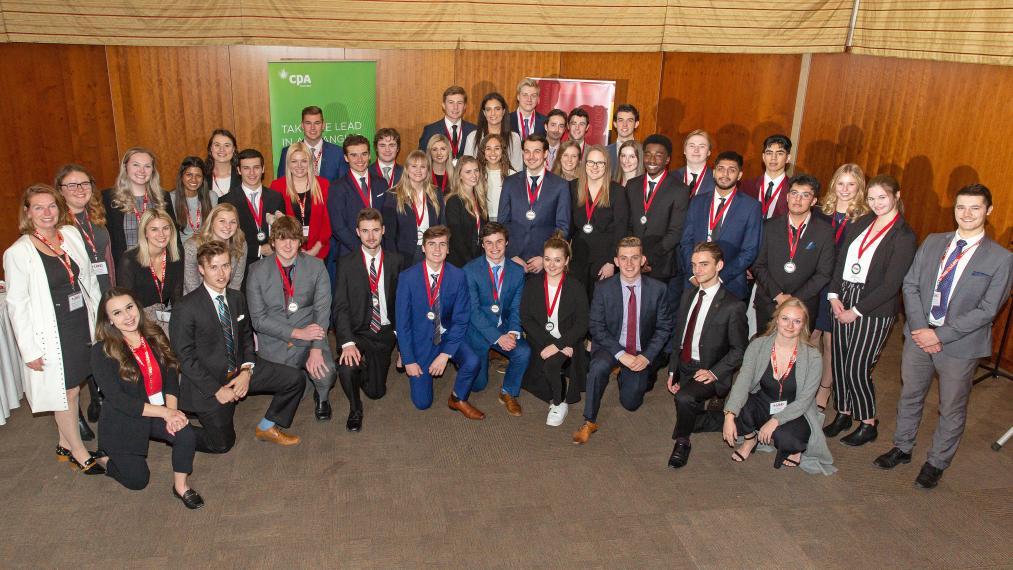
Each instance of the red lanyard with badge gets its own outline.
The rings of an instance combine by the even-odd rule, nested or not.
[[[499,273],[498,282],[493,273],[492,267],[487,265],[487,268],[492,286],[493,303],[490,309],[492,313],[496,314],[500,312],[499,301],[499,294],[502,288],[506,271],[505,265],[501,264]]]
[[[149,265],[149,270],[153,280],[160,303],[164,304],[165,300],[163,294],[167,269],[167,251],[163,251],[161,257],[161,263],[160,274],[155,272],[154,265],[155,264]]]
[[[294,283],[290,276],[289,272],[286,271],[280,260],[276,254],[275,259],[280,275],[285,297],[288,302],[287,308],[290,313],[296,312],[299,308],[297,303],[294,298]]]
[[[370,177],[367,169],[366,175],[364,176],[366,184],[365,190],[361,187],[359,182],[352,172],[349,172],[349,176],[353,183],[354,187],[359,195],[362,202],[365,208],[372,208],[372,201]]]
[[[384,255],[381,248],[379,254],[375,280],[369,273],[369,267],[366,261],[365,253],[361,251],[363,262],[366,267],[367,273],[371,294],[374,300],[373,305],[379,305],[379,294],[378,289],[382,274],[383,268],[383,263]]]
[[[839,244],[845,228],[848,222],[848,219],[846,213],[841,219],[839,223],[837,220],[837,213],[835,213],[831,220],[833,226],[835,230],[835,244]]]
[[[875,221],[864,234],[858,248],[857,257],[857,261],[850,267],[852,274],[856,275],[860,274],[862,270],[861,263],[861,259],[865,252],[875,244],[890,230],[900,217],[900,212],[897,212],[892,220],[878,232],[869,241],[869,238],[872,234],[872,230],[875,224]]]
[[[524,121],[524,119],[521,111],[519,110],[517,111],[518,121],[518,125],[521,131],[521,139],[523,140],[527,138],[534,127],[535,114],[533,112],[532,114],[529,128],[528,122]]]
[[[255,209],[254,206],[248,195],[246,197],[246,202],[254,221],[257,231],[257,235],[256,235],[258,242],[263,242],[266,237],[262,229],[262,223],[260,215],[263,208],[263,191],[261,191],[258,196],[258,204]]]
[[[957,255],[955,259],[944,267],[946,254],[949,250],[949,247],[944,251],[939,263],[940,267],[940,274],[937,280],[937,288],[946,276],[950,274],[957,266],[962,258],[980,244],[981,240],[979,240],[965,249]]]
[[[794,261],[798,246],[807,227],[810,216],[807,216],[806,220],[799,227],[796,233],[791,231],[793,228],[791,224],[790,216],[787,216],[789,253],[788,251],[789,260],[784,264],[783,268],[785,272],[791,274],[796,270],[796,265]],[[793,239],[793,235],[797,236]]]
[[[658,180],[655,185],[654,190],[649,199],[647,197],[649,189],[649,176],[645,173],[643,185],[643,201],[644,213],[640,220],[642,225],[647,223],[647,215],[654,200],[660,192],[661,185],[667,176],[668,172],[664,171]]]
[[[137,211],[135,207],[134,214],[138,224],[140,224],[140,220],[141,216],[148,208],[148,197],[146,192],[142,200],[141,211]]]
[[[770,205],[776,202],[787,182],[787,176],[784,176],[781,181],[771,194],[770,201],[765,200],[765,192],[761,191],[760,196],[762,207],[762,215],[766,216]]]
[[[68,308],[71,312],[84,306],[84,300],[82,291],[77,289],[76,282],[76,277],[73,271],[71,258],[65,250],[61,248],[64,240],[62,234],[57,233],[61,250],[59,253],[54,245],[36,229],[32,234],[47,247],[64,267],[67,272],[72,291],[68,297]]]
[[[590,234],[593,230],[593,226],[591,222],[593,214],[603,193],[608,189],[604,187],[600,189],[598,194],[592,201],[589,185],[585,184],[585,203],[586,223],[582,229],[585,234]]]
[[[529,176],[525,176],[525,181],[527,193],[529,200],[529,209],[526,214],[526,218],[529,220],[534,220],[536,216],[534,209],[535,205],[540,193],[540,190],[544,182],[545,176],[544,172],[539,178],[538,184],[533,188],[532,188]]]
[[[546,274],[543,282],[545,306],[547,315],[547,321],[544,329],[549,332],[553,331],[555,327],[551,321],[551,317],[557,305],[566,275],[567,274],[563,273],[555,293],[550,303],[548,288],[548,275]]]
[[[697,178],[696,182],[691,189],[690,196],[691,198],[695,196],[699,190],[701,186],[707,170],[707,166],[704,166]],[[690,173],[687,167],[684,176],[684,180],[685,184],[689,185],[690,181]]]
[[[161,393],[163,388],[161,374],[156,374],[155,368],[152,363],[153,358],[151,348],[142,335],[140,344],[138,348],[132,350],[134,356],[141,370],[145,385],[146,394],[150,397]]]
[[[438,297],[444,274],[445,265],[441,266],[439,275],[435,287],[430,286],[430,279],[427,270],[427,266],[424,261],[421,265],[424,277],[424,281],[426,285],[426,290],[429,309],[426,316],[429,321],[434,321],[436,317],[434,306]]]
[[[421,228],[422,224],[426,217],[428,210],[424,195],[422,196],[421,204],[417,205],[413,197],[411,205],[413,212],[414,218],[416,222],[417,234],[417,244],[421,245],[423,234],[423,232]]]
[[[771,363],[774,380],[778,383],[779,391],[777,401],[771,402],[770,407],[770,414],[772,415],[780,412],[786,407],[788,402],[782,399],[784,384],[788,376],[794,367],[796,363],[798,352],[798,343],[797,340],[794,349],[786,368],[782,373],[778,371],[776,351],[776,342],[771,349]]]
[[[715,230],[729,208],[737,192],[737,189],[732,191],[727,199],[715,215],[714,208],[714,199],[711,200],[709,211],[708,225],[709,229],[708,234],[708,241],[710,241],[711,235]],[[715,198],[719,198],[719,196],[715,190]]]

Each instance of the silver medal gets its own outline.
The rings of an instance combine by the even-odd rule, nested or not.
[[[288,305],[288,311],[293,313],[297,311],[299,307],[297,303],[293,300]]]
[[[546,331],[548,331],[550,332],[554,330],[554,324],[551,322],[547,322],[545,326]]]
[[[534,210],[528,210],[525,215],[526,219],[529,220],[535,220],[536,216],[536,214]]]
[[[796,265],[793,261],[789,261],[784,264],[783,268],[785,272],[790,274],[796,271]]]
[[[427,319],[431,321],[434,321],[436,316],[434,312],[431,311],[426,314]]]
[[[648,219],[646,215],[645,215],[640,218],[640,223],[644,225],[646,225]]]
[[[372,305],[375,306],[379,306],[379,299],[377,296],[373,296],[372,299]]]
[[[862,271],[862,269],[860,263],[856,262],[851,266],[851,270],[852,274],[857,275]]]
[[[500,308],[498,305],[494,304],[490,306],[490,310],[493,314],[497,314],[500,312]]]
[[[260,242],[264,242],[267,236],[266,236],[265,232],[261,231],[257,233],[256,237],[259,243]]]
[[[587,224],[583,225],[582,229],[585,234],[591,234],[593,231],[593,226],[590,224]]]

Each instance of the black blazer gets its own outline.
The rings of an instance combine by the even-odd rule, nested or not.
[[[447,132],[445,121],[445,117],[441,117],[440,119],[425,126],[419,140],[418,150],[426,151],[429,139],[436,134],[443,134],[449,141],[452,134]],[[476,130],[476,125],[462,119],[461,124],[461,130],[457,147],[457,152],[454,152],[452,147],[450,150],[454,158],[460,158],[463,152],[466,138],[472,132]]]
[[[569,183],[571,198],[571,226],[569,234],[572,239],[571,245],[573,250],[572,264],[576,267],[588,264],[597,269],[614,258],[618,241],[627,235],[629,220],[629,206],[626,192],[623,186],[616,182],[610,182],[608,190],[610,203],[609,207],[598,206],[593,210],[591,223],[593,230],[591,234],[584,233],[583,226],[588,223],[585,205],[577,205],[577,198],[582,190],[577,188],[578,180],[574,180]]]
[[[121,379],[118,361],[106,355],[101,342],[91,346],[91,363],[93,375],[104,396],[103,410],[99,420],[99,448],[109,453],[147,456],[149,436],[149,420],[163,421],[157,418],[146,418],[142,416],[144,405],[148,400],[142,379],[136,382],[129,382]],[[178,373],[176,369],[165,367],[162,356],[150,342],[157,364],[161,371],[164,396],[179,396]]]
[[[160,299],[149,267],[141,266],[137,259],[138,253],[137,248],[131,248],[120,259],[116,270],[117,286],[132,290],[145,308],[160,303],[170,306],[183,297],[184,271],[184,265],[182,257],[176,261],[168,261],[166,269],[165,280],[161,299]]]
[[[798,297],[808,306],[810,313],[818,308],[820,291],[829,283],[835,263],[835,249],[833,229],[824,221],[811,216],[797,249],[794,261],[796,268],[793,273],[786,273],[783,266],[789,261],[787,215],[773,217],[764,223],[763,235],[757,257],[751,269],[757,285],[755,302],[759,305],[773,307],[773,297],[782,292]]]
[[[904,278],[913,261],[917,248],[917,236],[901,216],[887,234],[883,236],[870,262],[863,259],[863,263],[871,263],[860,300],[855,306],[862,315],[868,317],[893,317],[901,310],[901,289]],[[837,258],[829,292],[840,295],[844,272],[851,269],[845,267],[848,250],[853,242],[859,238],[860,234],[872,225],[877,217],[871,213],[846,226],[841,250]]]
[[[741,365],[744,353],[749,341],[748,328],[745,303],[727,291],[723,285],[719,287],[704,318],[699,344],[700,368],[709,370],[717,377],[716,386],[718,396],[724,396],[731,388],[733,377]],[[682,347],[687,333],[691,335],[693,331],[685,331],[693,298],[699,294],[699,288],[689,287],[684,290],[675,321],[675,325],[672,350],[669,367],[669,372],[677,375]]]
[[[641,353],[653,364],[671,338],[674,324],[667,296],[667,284],[652,278],[641,275],[641,297],[638,301],[639,308],[638,325],[641,344]],[[600,281],[595,290],[589,313],[589,328],[595,350],[605,350],[610,356],[626,350],[619,342],[625,308],[623,301],[621,277],[618,273],[612,277]]]
[[[679,273],[679,245],[682,239],[684,222],[689,203],[689,188],[674,173],[669,173],[655,191],[657,195],[651,203],[646,226],[640,222],[644,214],[644,185],[646,174],[631,179],[626,185],[629,207],[629,226],[627,235],[636,236],[642,240],[646,257],[651,268],[650,277],[664,281]]]
[[[562,338],[556,339],[545,328],[548,318],[544,285],[545,279],[544,274],[526,281],[522,293],[520,310],[522,327],[531,346],[533,355],[540,353],[542,349],[553,344],[560,348],[572,347],[575,351],[584,350],[582,343],[588,332],[589,307],[584,286],[580,281],[567,275],[564,280],[560,294],[558,311],[559,331]]]
[[[102,200],[106,213],[106,227],[109,232],[112,257],[118,263],[127,249],[127,243],[124,231],[124,216],[133,214],[129,213],[125,214],[112,205],[113,189],[109,188],[102,192]],[[177,222],[170,194],[163,190],[164,209],[176,225]],[[176,238],[179,242],[178,232]]]
[[[174,307],[170,323],[170,337],[172,346],[180,361],[182,379],[180,383],[180,408],[187,411],[198,412],[214,410],[220,405],[214,395],[227,381],[227,362],[224,335],[218,316],[217,304],[202,283],[198,288],[183,297]],[[245,298],[241,292],[226,288],[225,294],[231,316],[237,367],[246,362],[256,362],[251,321]]]
[[[444,220],[451,233],[447,261],[460,268],[483,253],[478,240],[479,231],[476,225],[476,218],[468,212],[462,199],[457,196],[452,196],[447,199],[445,206]]]
[[[365,334],[369,329],[372,310],[368,271],[364,263],[361,249],[339,258],[334,293],[332,297],[331,324],[335,331],[336,345],[339,351],[343,344],[356,341],[356,337]],[[396,324],[395,316],[396,312],[395,303],[398,277],[403,268],[401,256],[395,252],[383,250],[382,275],[388,319],[392,326]]]
[[[422,260],[415,258],[418,227],[413,209],[409,207],[403,212],[398,211],[397,196],[389,191],[381,210],[384,226],[383,249],[398,252],[405,261],[406,266],[413,265]],[[437,191],[436,194],[439,214],[427,195],[426,200],[426,208],[430,227],[443,224],[446,211],[443,198],[443,194]]]
[[[267,213],[285,212],[284,199],[280,193],[271,189],[266,186],[262,186],[262,206],[260,211],[261,231],[265,234],[265,238],[262,242],[257,239],[258,229],[241,184],[232,188],[229,193],[222,197],[219,203],[226,202],[232,204],[237,209],[239,226],[244,233],[247,246],[247,265],[254,263],[259,259],[259,247],[268,242],[268,226],[266,219]]]

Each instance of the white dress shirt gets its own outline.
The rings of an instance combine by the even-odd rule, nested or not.
[[[943,270],[946,266],[946,262],[956,247],[957,240],[964,240],[966,243],[962,251],[967,252],[959,260],[953,271],[953,279],[948,300],[948,304],[952,299],[958,282],[963,274],[964,270],[976,251],[979,244],[986,234],[983,230],[974,236],[967,238],[960,236],[959,232],[955,232],[953,239],[945,250],[934,281],[935,286],[930,294],[934,297]],[[945,316],[939,320],[933,317],[930,309],[928,316],[928,323],[934,326],[942,326],[945,322]]]
[[[692,340],[691,356],[692,360],[700,361],[699,344],[707,313],[720,286],[720,280],[713,285],[704,289],[704,295],[701,300],[698,291],[689,307],[686,326],[688,327],[688,316],[691,315],[698,302],[700,303],[700,310],[695,321]],[[683,342],[688,331],[684,329],[682,336]],[[676,349],[681,350],[682,344],[680,344]]]
[[[725,198],[725,206],[723,211],[721,211],[720,222],[716,227],[723,226],[725,217],[726,217],[730,208],[729,200],[734,196],[734,191],[729,192],[727,196],[723,197],[719,195],[719,189],[714,190],[712,200],[712,210],[715,215],[718,213],[721,199]],[[711,213],[709,210],[707,224],[708,231],[707,232],[708,241],[711,241],[712,237],[712,231],[710,227],[710,217]]]
[[[629,283],[620,277],[620,283],[623,301],[622,308],[623,317],[618,342],[625,349],[617,352],[615,356],[617,360],[625,352],[626,342],[626,332],[628,324],[628,313],[627,308],[629,304],[630,294],[630,286],[634,287],[633,292],[636,296],[637,329],[636,330],[637,337],[636,342],[636,346],[638,353],[642,348],[639,336],[641,320],[642,292],[642,279],[638,276],[637,280],[633,283]]]
[[[760,190],[758,198],[762,206],[763,198],[766,194],[766,190],[769,184],[773,182],[774,193],[772,196],[771,202],[763,213],[765,219],[773,216],[778,199],[780,195],[777,191],[781,183],[785,178],[787,174],[783,173],[776,178],[771,179],[767,173],[764,173],[762,186]],[[781,190],[782,193],[787,191],[787,188]]]

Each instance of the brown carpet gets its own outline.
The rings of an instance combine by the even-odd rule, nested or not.
[[[696,435],[690,465],[676,472],[666,468],[675,409],[661,381],[638,413],[629,413],[619,407],[614,381],[606,394],[599,431],[585,448],[572,446],[569,435],[581,422],[580,406],[574,407],[562,428],[545,427],[546,405],[523,392],[524,417],[509,417],[496,400],[499,374],[471,401],[489,414],[485,422],[471,422],[445,408],[451,379],[438,380],[434,408],[420,413],[411,407],[406,379],[392,371],[389,394],[379,402],[366,402],[365,431],[351,435],[343,429],[347,406],[339,387],[331,394],[336,418],[325,424],[313,420],[311,399],[304,400],[291,431],[304,437],[302,446],[286,450],[253,440],[253,429],[268,400],[257,396],[241,404],[237,415],[238,444],[227,456],[198,455],[192,483],[208,502],[202,511],[190,512],[172,497],[168,447],[154,442],[151,447],[152,482],[145,491],[130,492],[106,477],[82,477],[54,460],[55,425],[49,416],[32,418],[24,405],[0,431],[0,496],[3,500],[0,560],[3,567],[242,567],[246,568],[411,567],[795,568],[973,568],[1013,566],[1013,458],[1013,444],[996,454],[988,446],[1010,426],[1013,383],[990,379],[973,390],[968,428],[955,462],[934,491],[917,490],[911,485],[924,458],[937,417],[933,390],[913,463],[886,473],[873,467],[872,460],[890,447],[899,377],[900,334],[897,327],[880,364],[878,382],[882,422],[879,441],[856,450],[831,441],[839,472],[831,478],[771,467],[772,455],[755,453],[745,465],[734,464],[718,433]]]

